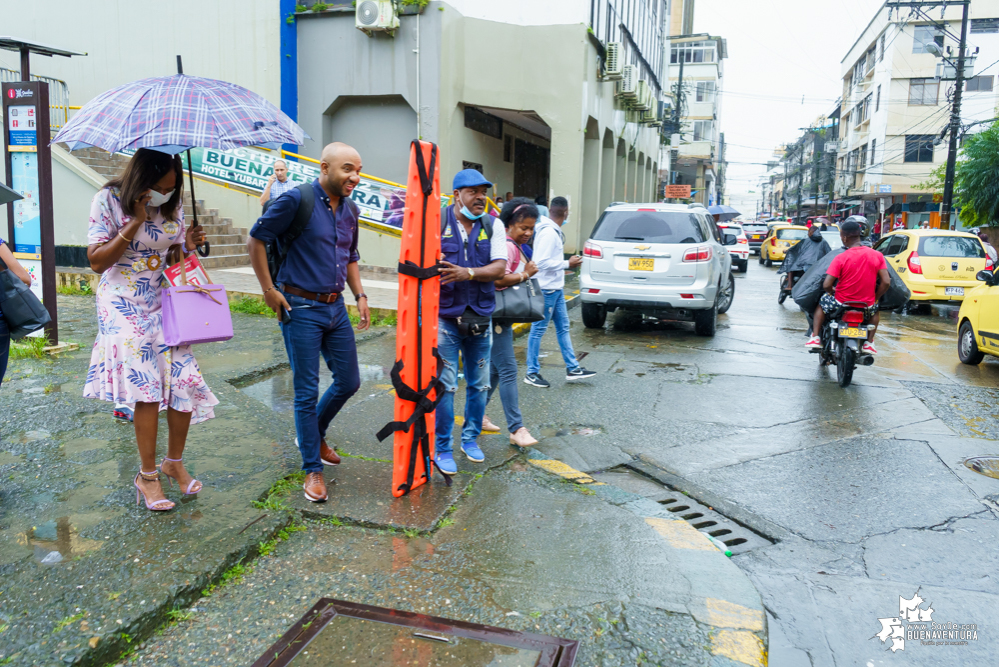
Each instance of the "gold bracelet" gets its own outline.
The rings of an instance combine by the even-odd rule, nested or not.
[[[133,239],[129,239],[126,237],[120,232],[118,234],[119,238],[120,237],[124,240],[130,244],[131,242],[132,244]]]

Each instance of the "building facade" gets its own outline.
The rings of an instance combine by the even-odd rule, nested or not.
[[[722,203],[723,163],[723,136],[720,130],[721,116],[721,92],[723,81],[723,62],[727,55],[726,39],[706,34],[670,36],[669,80],[680,121],[680,142],[675,162],[671,165],[673,183],[692,185],[692,200],[708,205]]]
[[[893,224],[901,223],[912,229],[924,223],[939,227],[939,210],[942,191],[917,187],[931,180],[931,173],[947,162],[947,140],[942,134],[949,122],[954,82],[938,69],[943,62],[926,47],[934,43],[943,51],[956,55],[961,27],[961,6],[949,6],[942,19],[938,8],[927,14],[916,14],[907,9],[881,8],[842,60],[842,102],[841,141],[837,164],[836,194],[854,211],[862,212],[873,219],[887,214]],[[975,0],[970,4],[969,55],[977,55],[973,63],[967,63],[961,114],[963,126],[995,118],[997,102],[995,80],[999,58],[999,3],[995,0]],[[970,127],[969,132],[981,131],[987,124]]]

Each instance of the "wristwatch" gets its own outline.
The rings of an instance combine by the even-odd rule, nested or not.
[[[468,268],[469,278],[470,280],[474,280],[475,273],[473,269],[472,268]]]
[[[355,301],[359,301],[362,297],[366,299],[368,298],[366,294],[362,292],[355,295]]]

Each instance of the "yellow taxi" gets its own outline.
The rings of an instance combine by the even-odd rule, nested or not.
[[[977,273],[983,270],[993,270],[981,240],[973,234],[965,232],[935,229],[910,229],[891,232],[879,240],[874,248],[884,255],[887,262],[903,280],[911,292],[910,301],[915,302],[959,302],[964,300],[966,292],[978,286]]]
[[[990,271],[984,270],[976,274],[981,283],[968,291],[962,304],[958,318],[958,355],[961,362],[970,365],[978,365],[983,359],[985,354],[999,356],[999,271]]]
[[[808,236],[808,227],[801,225],[777,224],[770,229],[760,248],[759,263],[770,267],[775,262],[783,262],[787,250],[794,245]]]

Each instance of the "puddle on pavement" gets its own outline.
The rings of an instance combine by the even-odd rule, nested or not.
[[[246,395],[263,403],[276,412],[291,412],[294,408],[294,398],[293,375],[290,370],[285,370],[258,381],[240,385],[240,390]],[[361,364],[359,367],[361,383],[372,382],[378,385],[392,386],[387,384],[390,380],[390,369],[379,365]],[[319,395],[321,396],[332,383],[332,377],[325,365],[321,365],[319,376]]]
[[[965,460],[964,465],[970,469],[982,475],[994,478],[999,479],[999,457],[973,457]]]
[[[570,435],[584,436],[585,437],[601,434],[604,432],[604,428],[597,426],[570,426],[566,427],[545,427],[540,430],[543,437],[558,437]]]
[[[22,444],[45,439],[51,437],[51,432],[46,430],[33,430],[31,431],[27,431],[22,434],[20,441]]]
[[[17,543],[32,549],[35,561],[46,564],[53,564],[70,560],[103,546],[102,541],[79,537],[79,528],[68,515],[33,526],[25,532],[18,535]],[[97,521],[106,517],[97,515]]]

